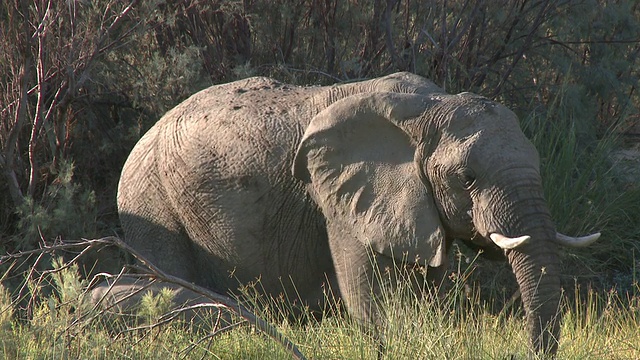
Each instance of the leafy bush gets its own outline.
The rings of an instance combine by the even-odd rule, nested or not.
[[[172,289],[164,288],[156,295],[149,293],[144,295],[140,303],[140,308],[138,312],[139,316],[146,320],[148,324],[153,324],[160,320],[161,316],[169,312],[174,304],[173,303],[173,294]]]
[[[37,203],[29,196],[17,209],[17,213],[20,219],[18,223],[19,240],[21,244],[20,249],[31,249],[41,240],[57,234],[64,234],[69,238],[95,237],[96,233],[96,224],[95,193],[90,190],[83,190],[80,184],[72,182],[74,168],[73,163],[62,162],[59,171],[56,175],[56,179],[47,189],[46,203]]]

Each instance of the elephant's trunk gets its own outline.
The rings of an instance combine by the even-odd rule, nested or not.
[[[558,310],[561,294],[559,262],[557,247],[555,243],[556,231],[542,192],[541,181],[538,174],[528,174],[529,177],[514,175],[504,187],[497,187],[505,190],[492,198],[494,201],[485,202],[478,213],[485,217],[481,225],[489,224],[487,231],[502,231],[505,235],[513,237],[528,235],[532,239],[512,249],[504,250],[519,285],[522,299],[525,308],[531,343],[536,351],[554,354],[557,349],[559,337],[560,314]],[[520,175],[524,173],[520,170]]]
[[[555,228],[542,194],[534,190],[532,196],[516,204],[514,209],[518,223],[514,224],[518,234],[525,234],[531,236],[531,240],[511,250],[506,250],[506,254],[519,286],[527,317],[527,321],[531,343],[536,351],[555,354],[558,345],[560,318],[559,305],[561,294],[560,274],[558,252],[557,246],[554,241],[556,234]],[[519,194],[527,193],[520,189]],[[517,208],[522,212],[517,213]]]
[[[532,235],[532,242],[514,250],[507,250],[507,256],[519,285],[523,303],[526,311],[528,328],[531,342],[536,351],[554,354],[557,350],[559,335],[560,312],[558,310],[561,292],[558,257],[555,245],[547,238],[540,238]]]

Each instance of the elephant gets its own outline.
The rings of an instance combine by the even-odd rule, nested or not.
[[[585,246],[595,241],[601,234],[573,237],[557,233],[544,197],[537,150],[521,131],[517,116],[503,105],[472,93],[448,94],[432,82],[412,73],[401,72],[370,80],[326,86],[298,87],[260,76],[205,88],[166,113],[136,144],[125,163],[118,186],[117,205],[125,242],[167,273],[221,293],[234,294],[243,284],[258,283],[260,292],[273,297],[284,296],[311,309],[321,309],[331,288],[352,316],[365,324],[381,324],[381,315],[373,305],[386,288],[381,281],[373,281],[376,269],[420,268],[437,277],[446,267],[450,244],[456,239],[501,255],[510,263],[522,294],[532,349],[555,354],[558,345],[560,284],[559,245]]]

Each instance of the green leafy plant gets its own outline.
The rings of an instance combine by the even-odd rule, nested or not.
[[[164,288],[157,294],[147,293],[142,298],[138,312],[138,315],[147,320],[147,323],[152,324],[160,320],[161,317],[169,312],[174,304],[173,301],[174,295],[172,290],[168,288]]]
[[[31,249],[42,239],[50,239],[62,235],[69,238],[93,237],[96,233],[96,222],[95,193],[90,190],[82,189],[81,185],[73,182],[73,176],[74,168],[73,163],[64,161],[60,164],[60,168],[56,174],[56,180],[48,187],[46,196],[43,202],[37,202],[29,196],[17,209],[17,214],[20,219],[18,225],[20,231],[19,240],[22,249]]]

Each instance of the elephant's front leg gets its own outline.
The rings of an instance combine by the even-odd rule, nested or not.
[[[395,282],[391,280],[394,276],[394,263],[392,259],[376,253],[360,241],[356,239],[347,232],[340,229],[333,230],[329,229],[328,233],[331,252],[333,258],[340,295],[350,316],[358,320],[366,331],[379,338],[385,322],[381,306],[381,301],[384,297],[383,293],[389,293]]]

